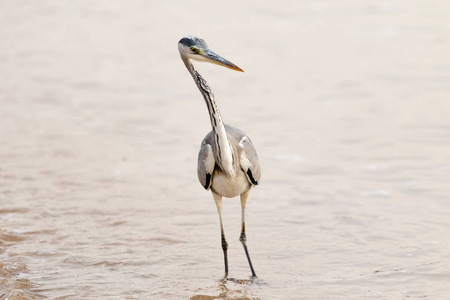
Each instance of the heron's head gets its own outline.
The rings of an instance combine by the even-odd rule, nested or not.
[[[185,60],[193,59],[192,60],[207,62],[212,63],[232,69],[238,71],[243,72],[243,70],[234,64],[217,54],[210,50],[208,46],[204,40],[193,36],[186,36],[179,41],[178,46],[180,53],[181,57]]]

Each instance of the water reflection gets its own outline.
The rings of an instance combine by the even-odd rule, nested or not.
[[[263,285],[267,285],[263,280],[258,278],[242,279],[229,278],[227,279],[223,279],[219,280],[217,286],[214,288],[209,288],[206,290],[216,290],[217,295],[209,295],[199,294],[191,297],[190,300],[207,300],[216,299],[239,300],[257,300],[261,298],[251,294],[255,293],[255,288]]]

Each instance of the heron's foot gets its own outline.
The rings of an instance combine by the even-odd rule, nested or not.
[[[267,284],[264,280],[259,278],[256,276],[252,276],[251,280],[250,278],[250,283],[256,285],[260,286],[263,285],[267,285]]]
[[[239,284],[256,285],[260,286],[263,285],[267,285],[267,283],[263,280],[255,276],[253,276],[249,279],[245,279],[229,278],[224,278],[225,280],[233,282]]]
[[[227,280],[238,284],[250,284],[251,282],[251,280],[245,279],[229,278],[227,278]]]

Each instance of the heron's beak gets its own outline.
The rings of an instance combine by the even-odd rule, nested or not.
[[[206,50],[202,55],[206,60],[208,62],[223,66],[236,71],[244,72],[243,70],[236,65],[217,54],[210,50]]]

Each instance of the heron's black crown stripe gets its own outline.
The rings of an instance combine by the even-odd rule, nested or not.
[[[204,49],[208,49],[208,47],[205,41],[202,39],[195,37],[184,37],[178,42],[181,44],[185,45],[189,47],[196,45]]]

